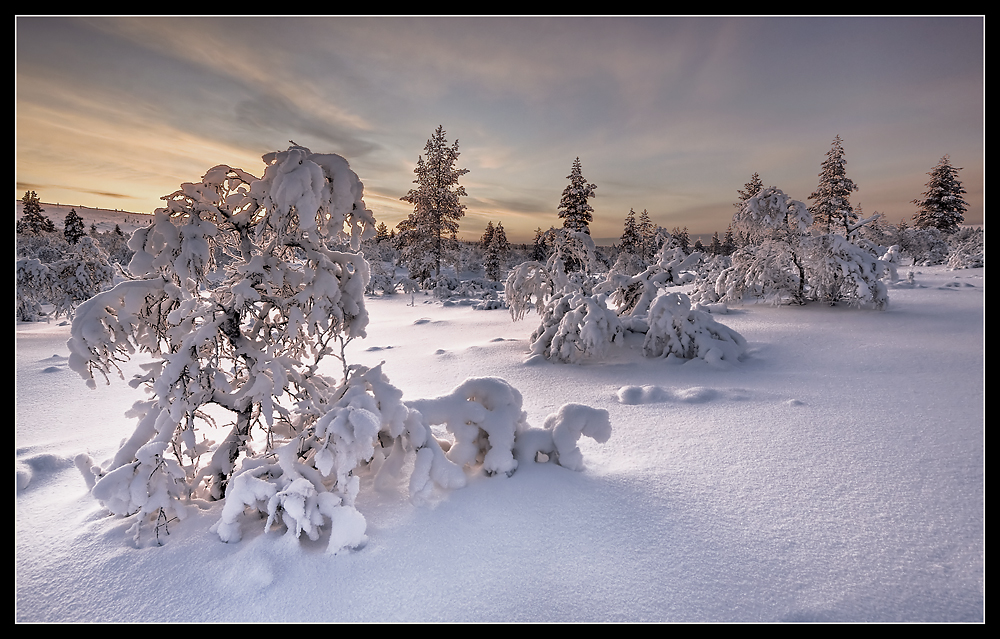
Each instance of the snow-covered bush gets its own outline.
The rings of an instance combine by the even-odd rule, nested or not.
[[[577,292],[557,294],[548,300],[542,312],[541,324],[530,336],[530,353],[558,362],[575,363],[588,359],[598,359],[604,356],[611,347],[622,344],[624,339],[624,328],[617,314],[607,307],[606,297],[602,295],[587,295]]]
[[[712,319],[702,310],[692,310],[687,296],[672,290],[695,281],[696,273],[692,270],[702,259],[702,253],[685,254],[681,248],[665,241],[654,263],[633,276],[614,267],[601,281],[593,282],[588,273],[564,273],[558,249],[545,265],[535,262],[526,262],[513,269],[506,282],[506,295],[512,317],[516,321],[522,319],[533,302],[541,317],[540,325],[530,336],[529,354],[558,362],[573,363],[604,357],[613,348],[624,344],[627,333],[646,334],[643,354],[652,357],[665,356],[735,360],[744,353],[745,339]],[[618,265],[627,269],[630,262],[621,260]]]
[[[697,276],[696,268],[702,260],[703,254],[698,251],[688,255],[679,247],[664,244],[653,263],[638,274],[630,275],[612,268],[605,280],[593,288],[595,293],[608,294],[619,315],[635,316],[644,315],[648,312],[651,304],[663,288],[670,286],[681,286],[693,282]]]
[[[715,288],[721,301],[740,302],[747,296],[760,296],[777,303],[787,299],[800,304],[806,300],[805,243],[812,216],[805,204],[791,198],[775,187],[769,187],[748,198],[733,218],[733,226],[748,244],[732,254],[732,266],[720,275]]]
[[[809,231],[811,215],[803,203],[793,200],[778,189],[770,187],[749,198],[734,217],[734,225],[749,243],[731,255],[731,265],[720,273],[714,286],[719,301],[737,304],[751,297],[775,303],[803,304],[808,301],[845,302],[852,306],[885,309],[889,301],[884,280],[892,278],[892,270],[881,258],[882,250],[859,232],[866,225],[878,221],[880,214],[846,225],[845,230],[851,239],[836,232]]]
[[[22,258],[15,261],[15,315],[17,320],[27,322],[39,321],[45,314],[41,306],[49,301],[53,287],[53,278],[50,269],[37,258]]]
[[[950,251],[946,234],[934,227],[920,228],[906,227],[899,230],[898,243],[904,252],[911,257],[913,266],[931,266],[945,263]]]
[[[883,309],[888,305],[888,290],[884,280],[891,277],[891,272],[885,263],[870,250],[857,246],[839,234],[826,234],[811,239],[810,246],[811,255],[807,265],[812,298],[831,303],[842,301],[853,307]]]
[[[720,303],[720,297],[716,285],[721,274],[732,266],[732,258],[727,255],[714,255],[701,264],[696,279],[688,293],[692,303],[696,307],[701,306],[716,305]]]
[[[950,269],[980,268],[985,266],[985,244],[984,231],[982,227],[962,227],[949,238],[951,249],[947,259],[947,264]]]
[[[746,352],[747,341],[740,334],[714,320],[710,314],[704,311],[693,309],[689,297],[682,292],[663,292],[652,303],[646,319],[648,328],[643,346],[645,356],[686,359],[703,359],[709,362],[735,362]]]
[[[35,258],[22,258],[15,262],[16,294],[16,316],[22,321],[35,321],[42,316],[41,304],[53,304],[52,317],[63,315],[72,318],[75,306],[111,286],[116,271],[108,262],[108,257],[93,238],[84,235],[74,245],[68,245],[66,253],[58,260],[47,263]]]
[[[114,514],[136,517],[130,530],[137,542],[145,523],[154,522],[157,537],[168,522],[185,517],[200,499],[227,500],[215,529],[223,541],[237,541],[247,516],[263,516],[266,529],[283,525],[291,535],[315,538],[328,529],[330,553],[364,544],[365,519],[355,507],[363,474],[387,481],[408,463],[411,496],[417,499],[435,489],[463,486],[466,467],[473,463],[490,473],[513,473],[517,432],[527,429],[519,393],[500,380],[471,380],[445,397],[406,404],[380,369],[350,366],[344,357],[346,343],[365,336],[368,318],[364,297],[370,270],[358,246],[374,229],[374,219],[363,200],[363,185],[344,159],[296,146],[264,156],[265,172],[260,180],[240,169],[220,165],[208,171],[200,182],[183,184],[154,215],[152,225],[137,230],[130,238],[132,278],[80,305],[71,330],[69,366],[91,384],[120,371],[117,364],[139,351],[153,358],[129,384],[148,389],[151,398],[135,403],[128,416],[136,419],[135,429],[108,463],[96,464],[85,455],[77,459],[95,497]],[[431,433],[432,424],[449,428],[455,440],[442,445]],[[324,373],[330,357],[340,361],[341,377]]]

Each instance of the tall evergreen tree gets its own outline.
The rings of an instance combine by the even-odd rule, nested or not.
[[[951,165],[949,156],[945,155],[929,174],[930,178],[926,185],[927,189],[923,194],[924,198],[911,201],[919,208],[912,218],[917,228],[936,228],[946,233],[954,233],[963,221],[968,205],[962,197],[966,191],[957,177],[957,171],[962,170]]]
[[[671,232],[678,245],[684,252],[686,254],[690,254],[690,238],[687,226],[680,230],[677,226]]]
[[[484,250],[488,249],[493,239],[495,229],[491,220],[488,223],[483,235],[482,236],[480,241],[480,245]]]
[[[563,227],[569,230],[590,234],[589,224],[593,219],[593,209],[587,201],[595,196],[596,184],[588,184],[583,175],[579,156],[574,161],[569,177],[570,183],[564,190],[559,206],[559,216],[563,221]]]
[[[443,126],[439,126],[425,146],[425,157],[421,156],[414,171],[416,188],[411,190],[400,199],[414,205],[414,211],[400,230],[408,233],[409,246],[415,259],[423,259],[427,257],[416,253],[428,253],[435,272],[439,276],[441,263],[454,248],[460,219],[464,216],[465,206],[461,204],[459,198],[467,195],[464,186],[459,185],[459,178],[470,171],[455,167],[459,154],[457,140],[449,147]]]
[[[641,241],[641,251],[639,254],[642,259],[650,262],[658,248],[656,245],[656,227],[652,222],[646,208],[640,213],[637,228]]]
[[[485,276],[492,281],[499,281],[505,269],[509,253],[511,248],[502,225],[499,221],[491,238],[484,257]]]
[[[546,238],[547,237],[546,233],[539,227],[536,229],[532,247],[531,260],[544,263],[548,257],[548,246]]]
[[[820,180],[816,191],[808,197],[815,202],[810,208],[815,225],[826,233],[832,232],[836,226],[846,229],[844,235],[847,236],[847,231],[858,219],[857,214],[852,208],[849,200],[851,192],[859,190],[853,181],[846,176],[846,163],[842,141],[838,135],[834,139],[831,149],[827,153],[827,158],[821,165]]]
[[[76,244],[80,239],[86,235],[85,228],[83,220],[75,210],[71,209],[64,221],[64,236],[69,244]]]
[[[714,232],[708,251],[713,255],[718,255],[722,254],[722,244],[720,240],[718,232]]]
[[[374,240],[375,243],[381,243],[390,240],[390,232],[387,226],[384,222],[379,222],[376,228],[376,234]]]
[[[54,225],[50,219],[43,215],[44,210],[41,206],[39,198],[34,191],[27,191],[22,199],[22,216],[16,227],[17,232],[33,234],[37,235],[44,232],[50,232],[55,230]]]
[[[619,249],[621,253],[628,253],[639,256],[642,249],[642,239],[639,234],[639,229],[636,220],[634,209],[630,209],[626,217],[620,242]]]
[[[739,200],[734,205],[735,208],[740,209],[743,207],[745,202],[759,193],[763,187],[763,184],[758,173],[755,172],[751,178],[751,180],[744,185],[744,190],[738,190]]]
[[[736,249],[736,244],[731,223],[727,228],[722,244],[722,255],[731,255]]]

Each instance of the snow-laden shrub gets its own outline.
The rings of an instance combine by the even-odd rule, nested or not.
[[[885,264],[885,274],[882,279],[887,281],[891,284],[898,282],[898,269],[902,262],[901,248],[897,245],[892,245],[886,249],[879,259]]]
[[[563,293],[550,298],[542,312],[541,324],[530,336],[530,353],[558,362],[575,363],[588,359],[598,359],[604,356],[611,347],[622,344],[624,340],[624,328],[617,314],[607,307],[606,297],[602,295],[585,295],[581,293]]]
[[[574,470],[583,470],[577,441],[582,434],[604,443],[612,431],[606,411],[572,404],[549,416],[541,429],[528,426],[520,392],[498,378],[470,378],[445,396],[404,402],[401,391],[389,383],[380,366],[372,369],[357,367],[333,409],[309,429],[277,449],[276,459],[245,459],[233,478],[220,520],[214,529],[223,541],[232,542],[240,540],[245,522],[261,521],[254,513],[266,516],[265,530],[279,523],[297,537],[303,533],[315,541],[324,526],[330,529],[329,553],[364,544],[366,523],[355,505],[363,478],[384,486],[405,481],[412,500],[419,504],[437,490],[457,489],[466,486],[468,469],[481,470],[490,475],[512,475],[521,463],[539,461],[534,453],[545,453],[550,461]],[[431,429],[436,425],[444,426],[453,438],[438,440]]]
[[[812,239],[810,250],[811,254],[807,266],[812,298],[831,303],[842,301],[853,307],[883,309],[888,305],[888,290],[884,280],[892,275],[886,264],[869,250],[859,247],[842,236],[835,234],[826,234]]]
[[[682,292],[663,292],[651,304],[646,320],[648,327],[642,349],[646,356],[685,359],[703,359],[710,362],[735,362],[746,352],[747,342],[740,334],[714,320],[710,314],[704,311],[693,309],[689,297]]]
[[[702,263],[695,281],[688,294],[694,306],[720,305],[720,297],[716,285],[721,274],[732,266],[732,258],[727,255],[715,255]]]
[[[663,316],[667,308],[661,299],[674,287],[690,284],[697,277],[693,270],[702,260],[702,253],[685,254],[681,248],[664,242],[654,263],[635,275],[628,275],[628,261],[618,263],[627,270],[612,269],[602,280],[595,283],[588,273],[565,273],[557,250],[544,266],[538,262],[526,262],[513,269],[507,280],[505,292],[512,317],[515,321],[522,319],[533,302],[541,317],[540,326],[531,334],[529,354],[558,362],[575,363],[604,357],[614,348],[623,344],[627,333],[646,334],[645,355],[652,357],[664,356],[663,345],[669,343],[668,326],[674,326]],[[675,327],[669,329],[683,347],[672,348],[674,357],[736,360],[742,353],[743,338],[710,318],[705,312],[691,310],[687,295],[683,295],[687,307],[683,319],[678,319]],[[711,339],[717,342],[714,350],[706,346]],[[709,337],[694,339],[694,335]],[[671,312],[681,314],[675,307]],[[613,309],[609,308],[609,294]]]
[[[950,237],[951,250],[947,258],[947,266],[952,269],[980,268],[985,266],[985,244],[984,231],[982,227],[962,227]]]
[[[697,251],[687,256],[681,248],[665,244],[660,250],[654,263],[639,273],[630,276],[623,272],[612,269],[603,282],[594,287],[594,293],[607,294],[620,315],[635,316],[645,315],[649,310],[651,304],[663,288],[670,286],[681,286],[692,282],[698,277],[695,269],[702,259],[703,254]]]
[[[733,227],[747,241],[747,245],[732,254],[732,266],[721,273],[716,283],[716,291],[721,301],[738,303],[748,296],[765,298],[775,303],[789,300],[801,304],[806,300],[805,255],[805,244],[812,216],[805,204],[790,197],[775,187],[769,187],[748,198],[733,218]]]
[[[910,256],[914,266],[930,266],[946,263],[950,250],[946,234],[934,227],[920,228],[908,227],[900,230],[898,243],[904,252]]]
[[[112,285],[116,270],[108,263],[108,257],[93,238],[83,235],[75,245],[67,245],[67,251],[60,259],[48,263],[32,258],[23,258],[15,261],[16,315],[21,321],[35,321],[42,316],[41,304],[53,304],[52,316],[72,317],[76,306]]]
[[[139,351],[153,358],[129,384],[147,388],[151,398],[135,403],[128,414],[137,426],[108,463],[96,464],[84,455],[77,460],[94,495],[112,514],[136,517],[130,530],[136,540],[146,522],[156,522],[157,538],[165,524],[185,516],[199,499],[227,500],[215,530],[224,541],[238,541],[247,513],[265,517],[265,528],[284,526],[290,535],[314,538],[329,529],[331,553],[364,543],[365,520],[355,506],[364,473],[387,479],[406,465],[414,499],[436,489],[464,486],[466,467],[473,463],[491,473],[512,473],[517,431],[527,429],[518,393],[500,380],[471,380],[448,396],[408,406],[379,368],[351,367],[343,356],[348,341],[364,337],[368,321],[364,292],[371,278],[368,263],[357,249],[374,230],[374,218],[363,202],[363,185],[344,159],[293,146],[286,151],[264,155],[265,173],[259,180],[241,169],[217,165],[197,183],[184,183],[130,240],[132,278],[94,296],[77,309],[69,342],[69,366],[94,387],[98,378],[122,373],[117,364]],[[451,430],[455,441],[443,446],[430,432],[439,423]],[[330,357],[340,361],[342,379],[322,373]]]
[[[747,299],[758,298],[774,304],[790,302],[802,305],[806,300],[805,259],[785,242],[767,240],[759,244],[742,247],[731,255],[731,265],[720,273],[715,283],[715,290],[719,302],[739,304]]]
[[[834,232],[808,232],[812,217],[803,203],[794,200],[771,186],[747,200],[734,218],[734,225],[748,241],[747,245],[733,253],[730,266],[721,272],[715,282],[715,292],[721,302],[740,303],[748,299],[758,299],[777,304],[787,303],[804,304],[809,301],[844,302],[856,307],[886,308],[888,301],[886,279],[892,280],[893,271],[880,257],[881,249],[860,232],[867,224],[876,224],[881,214],[844,226],[847,236]]]
[[[18,321],[31,322],[38,321],[45,316],[42,305],[49,302],[54,285],[52,274],[48,266],[36,258],[20,258],[15,263],[15,316]]]
[[[552,278],[545,264],[535,261],[527,261],[515,267],[510,273],[505,283],[505,296],[513,321],[522,320],[531,308],[541,309],[547,299],[554,293]]]

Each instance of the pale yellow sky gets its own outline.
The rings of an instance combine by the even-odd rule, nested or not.
[[[365,183],[367,204],[390,227],[410,211],[399,199],[410,188],[417,159],[438,124],[459,144],[468,194],[462,237],[479,238],[487,221],[501,221],[514,241],[527,241],[536,227],[559,226],[556,210],[574,159],[580,157],[585,177],[598,186],[592,235],[617,238],[628,209],[648,210],[656,224],[707,234],[724,231],[733,214],[732,202],[753,173],[804,202],[815,187],[820,167],[835,135],[843,138],[848,174],[860,188],[851,202],[896,221],[909,217],[935,163],[948,153],[968,191],[969,223],[982,223],[984,159],[984,19],[970,18],[332,18],[16,18],[16,198],[34,189],[44,201],[149,212],[183,182],[197,180],[212,166],[225,163],[261,175],[261,155],[296,142],[318,152],[343,154]]]

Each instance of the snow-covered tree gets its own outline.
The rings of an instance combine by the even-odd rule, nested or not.
[[[209,170],[200,182],[183,184],[154,215],[153,223],[134,232],[129,243],[135,254],[128,267],[134,277],[82,304],[77,310],[69,343],[71,367],[92,384],[118,371],[117,362],[139,350],[158,359],[132,385],[149,387],[154,398],[135,404],[131,414],[138,419],[136,430],[107,467],[95,469],[94,495],[116,514],[138,514],[135,531],[147,517],[184,517],[191,496],[204,490],[215,499],[222,498],[240,459],[250,452],[252,428],[263,427],[268,445],[281,433],[306,431],[324,414],[336,384],[316,371],[326,356],[342,357],[346,342],[364,335],[367,318],[363,297],[369,266],[360,254],[327,249],[328,239],[358,247],[363,237],[374,232],[374,219],[362,200],[362,185],[343,158],[292,145],[288,150],[265,155],[265,176],[258,180],[243,170],[221,165]],[[210,404],[232,416],[228,433],[216,444],[196,436],[213,423],[204,410]],[[216,247],[230,258],[220,283],[208,279],[216,264]],[[293,399],[297,409],[284,408],[279,399]],[[136,493],[134,481],[148,487]]]
[[[495,230],[492,220],[489,220],[487,226],[481,238],[479,243],[481,248],[484,250],[488,249],[489,246],[492,241]]]
[[[670,233],[674,240],[676,245],[686,254],[691,253],[690,236],[687,227],[682,228],[674,227]]]
[[[949,237],[951,249],[947,259],[948,266],[953,269],[980,268],[985,266],[985,242],[984,231],[982,227],[963,227]]]
[[[387,243],[390,239],[390,232],[388,228],[384,222],[379,222],[376,228],[376,234],[373,241],[377,244]]]
[[[758,173],[755,172],[752,176],[749,182],[746,183],[743,190],[737,190],[739,196],[738,201],[734,203],[734,207],[741,210],[748,199],[757,195],[764,187]]]
[[[51,220],[43,215],[44,210],[41,206],[39,197],[34,191],[27,191],[22,198],[22,216],[15,228],[18,233],[31,234],[37,235],[42,233],[55,231],[55,227]]]
[[[631,208],[625,219],[623,230],[620,240],[619,249],[620,253],[627,253],[635,255],[640,255],[642,251],[642,241],[636,219],[635,210]]]
[[[637,229],[641,244],[641,250],[639,254],[642,259],[647,261],[652,260],[659,248],[657,244],[657,226],[652,222],[646,208],[638,216]]]
[[[688,255],[678,246],[665,244],[652,264],[639,273],[633,275],[613,267],[603,281],[594,287],[594,292],[608,295],[619,315],[631,317],[645,316],[654,300],[663,288],[689,284],[696,279],[695,267],[701,260],[701,254],[695,253]]]
[[[717,231],[714,232],[707,251],[713,255],[718,255],[722,254],[722,243],[720,239]]]
[[[834,139],[831,149],[827,153],[827,158],[821,165],[820,179],[817,189],[808,197],[815,202],[810,208],[814,223],[827,234],[839,228],[844,230],[844,237],[848,236],[848,229],[858,220],[857,216],[850,203],[850,194],[858,189],[854,182],[846,176],[846,163],[842,141],[838,135]]]
[[[74,208],[67,215],[64,221],[64,236],[69,244],[76,244],[79,239],[87,234],[85,232],[84,222]]]
[[[727,228],[722,244],[722,254],[727,256],[732,254],[736,249],[736,244],[731,224]]]
[[[748,239],[748,245],[733,253],[732,266],[721,274],[716,287],[721,300],[739,302],[745,295],[762,296],[776,302],[789,298],[799,304],[806,302],[806,254],[804,245],[812,218],[811,213],[804,203],[793,199],[775,187],[767,187],[746,201],[742,209],[734,215],[733,223],[740,235]]]
[[[617,313],[609,309],[605,295],[587,295],[580,292],[567,291],[556,295],[549,299],[541,310],[541,324],[529,338],[529,352],[533,355],[540,355],[553,361],[568,363],[576,363],[589,359],[600,359],[612,347],[623,343],[625,332]]]
[[[738,302],[748,297],[764,299],[777,304],[788,302],[804,304],[808,301],[845,302],[852,306],[884,309],[888,302],[887,290],[883,280],[890,276],[890,271],[881,259],[878,247],[860,246],[847,238],[861,225],[877,219],[878,215],[843,228],[845,236],[838,232],[824,233],[816,229],[810,235],[811,213],[803,203],[792,199],[775,187],[769,187],[746,201],[744,207],[734,217],[733,224],[748,243],[732,254],[731,266],[722,271],[716,281],[716,292],[721,302]]]
[[[945,233],[954,233],[963,222],[968,205],[961,196],[967,193],[957,175],[960,169],[951,164],[949,156],[945,155],[929,174],[930,178],[926,185],[927,190],[923,194],[923,198],[912,201],[919,208],[913,216],[914,223],[917,228],[936,228]]]
[[[873,251],[856,245],[840,234],[828,233],[810,239],[807,272],[811,298],[829,303],[842,302],[857,308],[872,308],[883,311],[889,303],[887,287],[884,280],[890,279],[891,273],[887,264]]]
[[[150,397],[132,406],[135,429],[107,464],[98,464],[83,454],[76,459],[96,498],[113,513],[136,518],[130,530],[136,540],[151,525],[157,538],[170,522],[186,517],[201,499],[226,499],[214,530],[224,542],[239,541],[245,523],[284,528],[289,535],[317,540],[322,530],[329,530],[329,553],[365,544],[365,518],[355,507],[362,476],[381,482],[407,481],[412,499],[418,502],[434,490],[461,487],[469,465],[491,474],[512,474],[519,464],[518,450],[553,450],[550,460],[576,467],[574,435],[587,434],[586,422],[603,416],[594,408],[545,423],[549,428],[531,428],[526,421],[519,393],[502,380],[474,377],[443,397],[407,403],[379,367],[350,366],[344,357],[347,342],[365,336],[368,319],[364,296],[370,270],[358,247],[374,233],[374,220],[363,199],[363,186],[344,158],[296,146],[266,155],[263,178],[222,164],[209,170],[200,182],[183,184],[154,215],[153,223],[132,233],[131,278],[79,306],[69,339],[70,367],[91,385],[120,371],[118,364],[138,351],[153,357],[130,385],[149,389]],[[440,424],[454,439],[443,446],[431,429]],[[340,361],[337,373],[327,373],[329,358]]]
[[[547,260],[549,252],[548,247],[549,242],[548,238],[556,232],[551,228],[547,233],[539,227],[535,231],[530,258],[531,261],[544,262]]]
[[[571,174],[567,177],[570,181],[569,185],[564,189],[558,208],[559,218],[563,219],[563,228],[576,232],[590,233],[589,225],[593,220],[593,209],[587,201],[595,196],[596,184],[588,184],[582,173],[582,169],[579,157],[577,157],[572,166]]]
[[[671,287],[687,284],[696,279],[692,269],[701,259],[701,254],[686,255],[675,243],[664,242],[656,262],[637,274],[624,267],[622,259],[601,281],[594,282],[588,274],[577,272],[565,273],[558,248],[545,264],[534,261],[521,264],[512,270],[505,284],[506,297],[513,321],[521,320],[533,303],[540,316],[540,324],[530,337],[529,354],[558,362],[573,363],[604,357],[613,349],[622,346],[628,333],[646,334],[650,347],[643,352],[650,357],[666,356],[665,347],[677,358],[707,358],[715,361],[739,359],[745,348],[745,341],[727,328],[717,324],[701,310],[692,310],[687,296],[687,309],[678,310],[679,302],[668,308],[658,301],[664,295],[672,294]],[[585,263],[593,252],[592,241],[589,251],[585,240],[578,243],[583,248],[575,258]],[[590,239],[587,234],[577,233],[577,240]],[[578,245],[564,241],[566,249]]]
[[[653,301],[649,308],[646,321],[648,327],[642,349],[646,356],[672,358],[685,360],[700,359],[712,363],[737,361],[746,352],[747,342],[742,335],[718,322],[707,312],[692,308],[691,301],[685,293],[663,291]]]
[[[507,261],[511,248],[511,246],[507,238],[501,221],[498,223],[490,238],[490,242],[486,250],[484,258],[485,276],[492,281],[499,281],[507,265]]]
[[[464,215],[465,206],[460,203],[460,197],[466,196],[465,187],[459,184],[459,178],[470,171],[455,167],[459,154],[457,140],[449,146],[443,126],[439,126],[425,146],[425,156],[420,156],[414,172],[416,188],[410,190],[401,200],[414,205],[414,212],[398,227],[405,236],[404,240],[409,264],[418,265],[418,271],[423,269],[428,262],[433,265],[434,275],[440,275],[441,264],[455,248],[459,221]]]

